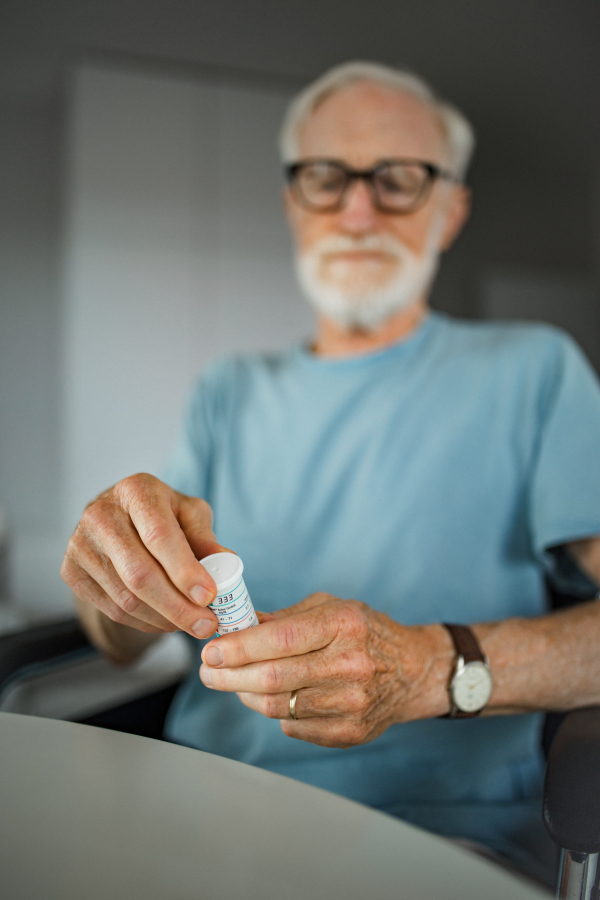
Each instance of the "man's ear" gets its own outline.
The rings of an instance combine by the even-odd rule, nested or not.
[[[463,184],[453,186],[452,194],[448,201],[445,223],[440,243],[440,249],[444,252],[450,248],[462,230],[470,215],[471,209],[471,201],[472,193],[470,188]]]

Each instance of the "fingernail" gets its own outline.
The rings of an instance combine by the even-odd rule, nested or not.
[[[207,638],[215,632],[216,623],[210,619],[204,618],[196,622],[192,627],[192,631],[198,638]]]
[[[205,648],[202,655],[205,663],[210,666],[217,666],[223,664],[223,658],[222,653],[219,647],[215,645],[210,646]]]
[[[209,604],[213,594],[204,587],[200,585],[196,585],[191,588],[190,593],[192,600],[201,606],[205,606]]]
[[[208,666],[202,666],[200,669],[200,678],[205,686],[212,687],[212,677],[210,669]]]

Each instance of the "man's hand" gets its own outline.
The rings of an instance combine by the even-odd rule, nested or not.
[[[216,585],[198,559],[223,549],[217,542],[211,529],[212,511],[205,501],[179,494],[149,474],[139,474],[127,478],[102,494],[88,506],[69,543],[61,570],[62,577],[82,602],[78,608],[91,604],[112,622],[152,634],[182,630],[200,638],[206,638],[215,631],[217,620],[212,611],[206,608],[216,595]]]
[[[330,747],[347,747],[372,741],[393,723],[443,714],[449,709],[447,685],[454,657],[451,640],[441,625],[405,627],[361,602],[340,600],[324,593],[318,593],[265,621],[258,627],[220,637],[204,648],[200,676],[204,684],[215,689],[236,692],[245,705],[271,718],[279,719],[286,735]],[[293,690],[298,690],[295,713],[297,721],[290,719],[289,702]]]

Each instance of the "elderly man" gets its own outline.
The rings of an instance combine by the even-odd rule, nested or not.
[[[472,144],[471,130],[462,116],[413,76],[372,64],[353,63],[333,69],[294,100],[284,124],[282,145],[288,180],[283,199],[296,244],[298,276],[318,315],[314,342],[281,355],[228,360],[209,369],[199,386],[163,482],[146,474],[129,477],[90,503],[69,545],[61,574],[77,595],[80,614],[91,638],[115,661],[133,661],[159,634],[179,629],[190,635],[199,664],[180,691],[168,718],[167,736],[174,741],[252,763],[335,791],[438,832],[484,844],[541,874],[542,866],[540,712],[600,702],[600,601],[590,601],[561,613],[546,614],[544,576],[600,582],[600,390],[590,369],[570,339],[550,327],[453,321],[428,310],[427,296],[441,253],[449,248],[468,216],[469,192],[462,182]],[[215,633],[214,583],[198,560],[225,545],[241,555],[251,596],[262,613],[260,626],[201,643]]]

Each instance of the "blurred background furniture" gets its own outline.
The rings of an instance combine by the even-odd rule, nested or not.
[[[0,636],[0,711],[76,721],[160,739],[165,716],[176,688],[189,667],[189,653],[185,638],[180,634],[167,635],[155,646],[150,649],[141,661],[127,668],[113,666],[91,645],[74,616],[38,625],[16,628]]]
[[[560,900],[599,900],[600,896],[600,707],[589,707],[573,711],[567,715],[557,732],[549,754],[545,782],[543,810],[545,823],[550,836],[562,849],[557,895]]]

